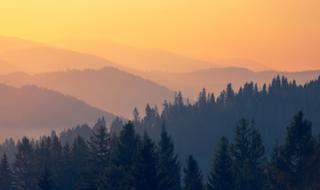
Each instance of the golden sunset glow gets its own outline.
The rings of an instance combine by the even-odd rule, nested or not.
[[[281,70],[297,70],[320,69],[320,1],[316,0],[301,1],[297,0],[270,0],[266,1],[254,0],[156,0],[30,0],[3,0],[0,7],[0,35],[11,36],[58,45],[63,45],[65,39],[88,40],[108,40],[130,46],[161,49],[200,59],[212,61],[234,59],[241,59],[252,60],[264,65],[269,68]],[[69,44],[66,48],[77,49],[75,45]]]

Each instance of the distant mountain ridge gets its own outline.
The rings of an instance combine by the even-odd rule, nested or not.
[[[115,63],[99,57],[97,56],[65,49],[57,48],[53,47],[49,45],[15,38],[0,37],[0,61],[1,67],[0,74],[7,74],[13,72],[25,72],[30,73],[49,72],[73,69],[102,68],[106,66],[111,66],[118,67]]]
[[[270,83],[273,78],[278,75],[286,76],[290,80],[296,80],[298,84],[302,84],[316,78],[320,75],[320,70],[293,72],[271,71],[263,71],[257,72],[247,69],[243,68],[231,67],[226,68],[213,68],[200,70],[192,72],[182,73],[151,72],[142,72],[139,74],[147,79],[152,80],[160,84],[167,86],[168,88],[183,92],[187,96],[196,99],[199,91],[203,88],[205,88],[209,91],[215,92],[217,94],[224,90],[228,83],[232,83],[234,88],[237,89],[246,82],[256,82],[260,87],[265,83]]]
[[[20,137],[26,135],[33,137],[37,137],[42,134],[48,133],[52,130],[60,131],[83,123],[94,123],[99,117],[105,117],[106,121],[110,123],[116,116],[112,114],[93,107],[73,97],[64,95],[58,92],[34,86],[24,86],[20,88],[16,88],[8,85],[0,84],[0,139],[10,136],[11,137]]]
[[[71,70],[58,72],[44,73],[33,75],[29,75],[22,73],[15,73],[8,75],[0,75],[0,82],[16,86],[22,86],[27,84],[31,84],[55,90],[78,98],[94,106],[128,118],[131,117],[132,110],[137,106],[140,110],[144,110],[146,104],[149,104],[161,106],[165,100],[169,100],[173,98],[174,92],[163,86],[140,77],[112,67],[106,67],[102,69]]]

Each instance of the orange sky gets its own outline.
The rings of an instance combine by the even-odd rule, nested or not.
[[[0,8],[0,35],[19,37],[38,41],[49,42],[67,38],[90,39],[106,39],[128,45],[147,48],[158,48],[190,56],[209,60],[230,59],[250,59],[275,69],[292,70],[320,69],[320,0],[314,0],[226,0],[98,0],[2,0]]]

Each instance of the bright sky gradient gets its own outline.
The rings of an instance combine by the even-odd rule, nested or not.
[[[0,11],[0,35],[12,36],[39,41],[48,42],[66,38],[91,39],[106,39],[133,46],[149,48],[158,48],[190,56],[209,60],[226,59],[251,59],[274,69],[293,70],[320,69],[320,0],[184,0],[1,0]]]

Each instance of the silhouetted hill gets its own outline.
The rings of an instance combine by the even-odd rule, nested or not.
[[[92,105],[101,109],[110,111],[113,113],[127,117],[131,117],[133,108],[137,107],[142,110],[147,103],[155,105],[161,106],[164,100],[168,99],[169,100],[173,98],[174,93],[168,89],[153,82],[151,82],[142,78],[114,68],[108,67],[100,70],[73,70],[62,72],[45,73],[33,75],[28,75],[20,73],[9,75],[4,75],[0,76],[0,81],[11,85],[18,86],[29,84],[33,84],[62,92],[63,93],[71,95],[80,99]]]
[[[272,80],[273,76],[281,75],[285,76],[290,80],[296,80],[297,84],[302,84],[308,81],[318,77],[320,74],[319,70],[312,71],[292,72],[271,71],[267,71],[255,72],[248,69],[231,67],[229,68],[214,68],[201,70],[193,72],[185,73],[174,73],[158,72],[140,73],[141,75],[150,80],[155,81],[172,89],[182,91],[185,95],[194,99],[198,96],[198,92],[203,88],[216,93],[220,93],[225,87],[228,83],[232,83],[235,89],[239,89],[240,86],[246,82],[256,82],[261,87],[262,84],[267,83]]]
[[[66,96],[54,91],[52,91],[34,86],[26,86],[19,88],[17,88],[1,84],[0,87],[0,139],[6,137],[19,137],[26,135],[33,137],[37,137],[43,133],[47,133],[54,129],[58,131],[75,126],[80,123],[95,122],[98,118],[104,116],[109,123],[115,116],[111,114],[93,107],[71,96]]]

